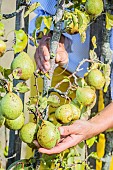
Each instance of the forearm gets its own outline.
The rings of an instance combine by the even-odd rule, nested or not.
[[[94,128],[92,132],[93,136],[105,131],[106,130],[110,128],[113,128],[113,102],[107,106],[99,113],[88,121],[94,124],[95,124],[96,128]]]

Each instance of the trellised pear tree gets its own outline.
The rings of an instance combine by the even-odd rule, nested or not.
[[[0,126],[4,126],[10,130],[10,135],[8,153],[5,158],[8,158],[7,165],[7,170],[14,169],[48,169],[59,170],[90,169],[94,168],[90,160],[91,157],[103,169],[109,169],[112,156],[112,130],[105,133],[106,135],[102,134],[106,140],[106,147],[104,151],[105,155],[100,156],[97,150],[89,153],[88,149],[92,147],[96,143],[99,147],[100,136],[96,136],[62,152],[51,156],[44,154],[40,155],[37,150],[33,142],[35,138],[42,147],[50,149],[56,145],[60,140],[60,135],[58,129],[59,126],[69,125],[79,119],[88,119],[101,110],[111,101],[110,88],[110,75],[113,51],[110,48],[110,32],[113,26],[113,17],[112,13],[113,7],[113,3],[109,0],[69,0],[71,1],[63,0],[57,0],[55,16],[41,16],[36,19],[35,25],[35,29],[32,36],[28,35],[29,14],[39,7],[43,8],[39,2],[31,3],[30,0],[16,0],[16,11],[9,14],[0,13],[0,57],[4,57],[4,53],[8,52],[7,45],[7,40],[5,34],[5,26],[2,22],[15,16],[16,20],[14,33],[15,37],[13,46],[9,49],[14,51],[14,58],[9,65],[10,69],[0,66]],[[81,43],[84,43],[86,39],[86,32],[88,27],[90,27],[90,43],[89,56],[87,59],[83,59],[78,65],[75,71],[68,76],[62,77],[62,80],[57,83],[53,88],[52,86],[52,80],[55,69],[57,66],[55,59],[59,41],[62,33],[75,34],[80,34],[81,39]],[[41,38],[44,35],[48,35],[51,30],[53,24],[52,36],[50,40],[50,64],[51,66],[49,72],[45,74],[41,71],[35,70],[33,62],[27,52],[27,48],[29,40],[33,42],[34,46],[38,47],[38,43],[37,39]],[[29,96],[27,104],[24,102],[24,96],[30,89],[26,82],[32,75],[34,76],[36,91],[36,96]],[[34,150],[34,157],[27,159],[21,159],[21,143],[22,141]],[[25,103],[27,106],[29,113],[34,115],[32,122],[25,123],[25,116],[23,108],[24,108]],[[84,69],[83,64],[87,62],[90,64],[87,70],[83,77],[78,77],[77,74],[82,69]],[[40,92],[38,84],[38,78],[43,79],[43,91]],[[63,84],[68,84],[66,91],[61,91],[59,87]],[[77,96],[73,99],[70,97],[73,92]],[[64,98],[64,104],[61,104],[60,98]],[[50,107],[54,108],[54,112],[50,112]],[[42,24],[46,25],[42,31],[41,28]],[[0,0],[0,10],[2,5],[2,0]],[[2,170],[2,162],[1,160],[0,167]],[[24,25],[22,25],[22,20],[24,21]],[[39,32],[37,36],[37,31]]]

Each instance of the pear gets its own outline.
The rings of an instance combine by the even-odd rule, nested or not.
[[[73,118],[73,114],[71,105],[69,104],[65,104],[61,106],[56,109],[55,114],[56,119],[61,123],[65,124],[70,122]]]
[[[34,66],[33,62],[27,53],[23,52],[19,53],[19,55],[12,61],[11,65],[11,69],[14,70],[18,68],[21,68],[22,70],[22,74],[20,75],[20,79],[27,80],[33,75],[34,70]]]
[[[19,96],[18,97],[15,93],[11,92],[9,92],[2,98],[1,103],[1,109],[2,113],[5,118],[13,120],[20,116],[21,113],[23,109],[23,105],[21,100]]]
[[[101,14],[103,10],[103,0],[87,0],[85,6],[86,11],[90,14],[93,15],[97,16]]]
[[[24,124],[24,120],[25,120],[23,112],[20,114],[20,116],[13,120],[5,119],[5,125],[8,129],[17,130],[21,129]]]
[[[0,103],[0,128],[3,124],[4,126],[5,118],[2,113],[1,106],[1,100]]]
[[[39,129],[37,133],[37,139],[39,144],[43,147],[49,149],[53,148],[57,143],[58,141],[59,143],[60,138],[60,134],[57,127],[52,123],[48,121],[44,120],[39,128]]]
[[[91,102],[92,104],[94,100],[96,95],[95,92],[95,90],[91,89],[90,86],[87,86],[83,87],[78,87],[76,91],[76,98],[79,103],[85,106],[87,106],[91,104]]]
[[[97,69],[92,69],[88,74],[86,78],[87,84],[94,87],[94,88],[99,90],[99,89],[103,88],[103,87],[105,83],[105,79],[101,71]]]
[[[73,116],[72,120],[78,120],[80,117],[80,113],[81,115],[80,109],[78,108],[79,107],[73,104],[70,104],[72,110]]]
[[[37,131],[37,125],[35,123],[31,122],[30,122],[26,124],[21,128],[19,135],[21,140],[24,142],[29,144],[32,143],[35,138],[35,135]]]
[[[6,45],[4,41],[0,39],[0,57],[2,57],[6,49]]]

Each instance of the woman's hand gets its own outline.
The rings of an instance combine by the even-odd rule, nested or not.
[[[69,148],[76,145],[84,140],[88,139],[89,138],[90,138],[95,135],[95,132],[97,128],[96,124],[90,123],[89,121],[81,120],[77,120],[76,122],[71,125],[67,126],[63,126],[59,127],[59,129],[61,136],[61,140],[54,148],[50,149],[41,148],[36,140],[35,142],[34,140],[34,144],[39,148],[38,151],[42,153],[50,154],[54,154],[59,153],[67,149],[68,148]]]

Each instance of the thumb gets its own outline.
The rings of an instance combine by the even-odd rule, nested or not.
[[[59,127],[60,134],[63,136],[68,136],[66,135],[74,134],[75,129],[74,131],[74,125],[68,125],[70,126],[65,126]]]
[[[60,55],[57,53],[56,57],[55,61],[56,59],[56,63],[62,62],[60,61],[62,60]]]

